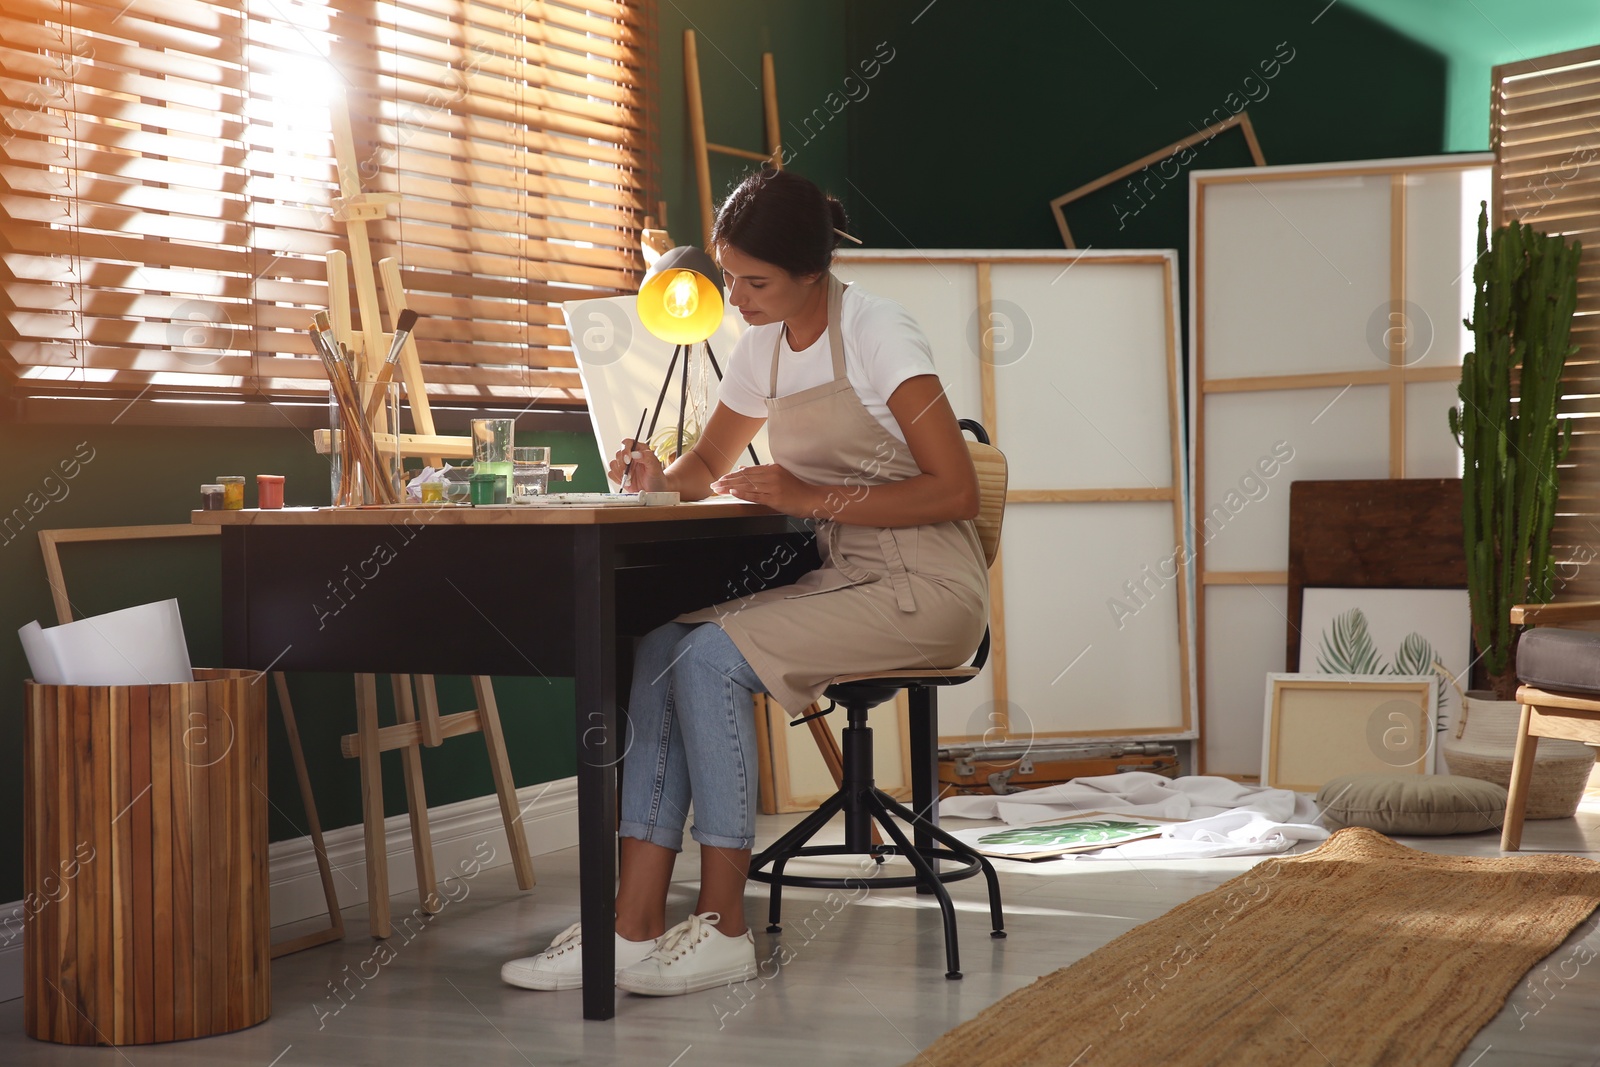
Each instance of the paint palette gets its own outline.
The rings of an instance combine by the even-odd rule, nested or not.
[[[638,506],[667,506],[679,503],[679,494],[675,492],[648,492],[637,494],[620,494],[585,492],[543,494],[521,506],[617,507]]]

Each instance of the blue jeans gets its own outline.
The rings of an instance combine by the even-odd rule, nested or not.
[[[754,841],[758,760],[752,697],[766,688],[726,633],[716,623],[690,624],[673,622],[653,630],[639,644],[627,714],[627,750],[624,758],[619,836],[637,838],[680,852],[689,804],[693,800],[695,819],[690,835],[702,845],[732,849],[752,849]]]

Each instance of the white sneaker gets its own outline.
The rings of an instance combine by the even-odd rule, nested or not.
[[[511,985],[533,990],[564,990],[582,988],[582,958],[581,925],[575,923],[560,934],[543,953],[504,963],[501,972],[502,980]],[[618,971],[647,957],[656,944],[657,940],[631,941],[617,934],[615,938],[615,962]]]
[[[754,977],[757,972],[753,939],[749,930],[738,936],[724,935],[713,926],[721,919],[718,913],[695,914],[667,931],[656,943],[654,950],[638,962],[621,970],[616,981],[618,988],[638,994],[664,996],[684,994]]]

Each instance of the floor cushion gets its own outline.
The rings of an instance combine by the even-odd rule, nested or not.
[[[1484,832],[1502,825],[1509,795],[1504,787],[1478,779],[1453,775],[1423,775],[1388,773],[1344,775],[1326,782],[1315,799],[1323,816],[1322,822],[1330,831],[1351,826],[1366,827],[1388,835],[1432,836]]]

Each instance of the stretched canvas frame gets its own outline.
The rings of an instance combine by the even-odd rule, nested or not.
[[[835,274],[905,306],[926,332],[954,413],[981,421],[1011,464],[1003,549],[991,569],[991,654],[984,672],[971,682],[941,690],[941,742],[1006,741],[1040,738],[1181,738],[1194,736],[1183,435],[1178,359],[1176,257],[1172,251],[844,251],[836,257]],[[1099,559],[1089,611],[1052,620],[1040,582],[1023,580],[1075,568],[1082,559]],[[1108,601],[1121,597],[1138,612],[1120,632]],[[1046,458],[1062,448],[1079,457],[1070,472]],[[1119,681],[1088,683],[1085,675],[1113,670]],[[1156,699],[1135,689],[1158,682],[1169,695]],[[1145,589],[1145,602],[1126,600],[1129,581]],[[1129,526],[1140,531],[1140,549],[1127,548]],[[1170,565],[1158,574],[1140,572],[1144,563]],[[1107,350],[1125,353],[1118,362],[1095,358]],[[1074,554],[1063,561],[1061,544],[1074,544]],[[1018,340],[1032,330],[1032,348]]]
[[[1344,675],[1271,673],[1266,682],[1262,755],[1262,785],[1299,792],[1316,792],[1328,780],[1341,775],[1363,773],[1431,774],[1437,707],[1438,682],[1432,675]]]
[[[1427,194],[1447,182],[1487,184],[1492,155],[1468,155],[1190,172],[1190,474],[1195,581],[1198,772],[1254,781],[1260,775],[1258,727],[1251,706],[1263,675],[1279,667],[1287,588],[1287,483],[1293,480],[1446,477],[1460,473],[1442,411],[1451,404],[1467,337],[1460,325],[1463,282],[1470,289],[1474,207],[1448,219]],[[1256,331],[1276,342],[1270,353],[1248,357],[1226,322],[1258,322],[1264,312],[1290,317],[1299,308],[1331,307],[1347,289],[1337,261],[1291,221],[1284,199],[1321,188],[1330,199],[1322,214],[1332,230],[1360,230],[1371,249],[1368,262],[1342,264],[1353,285],[1373,290],[1365,305],[1283,339],[1276,328]],[[1273,228],[1310,263],[1299,306],[1243,285],[1240,264],[1277,262],[1260,232]],[[1288,463],[1266,455],[1267,443],[1240,444],[1243,435],[1276,420],[1293,420]],[[1229,493],[1244,476],[1257,486],[1262,479],[1246,464],[1260,456],[1281,467],[1272,502]],[[1369,214],[1350,213],[1333,206],[1352,186],[1365,182],[1375,189]],[[1345,356],[1318,364],[1300,357],[1312,342],[1340,345]],[[1260,230],[1229,218],[1224,206],[1254,204]],[[1431,351],[1412,327],[1421,318],[1431,325]],[[1225,647],[1211,647],[1213,624],[1229,635]],[[1213,514],[1227,500],[1236,518]],[[1265,525],[1270,539],[1244,532]],[[1448,256],[1461,262],[1447,271]]]

